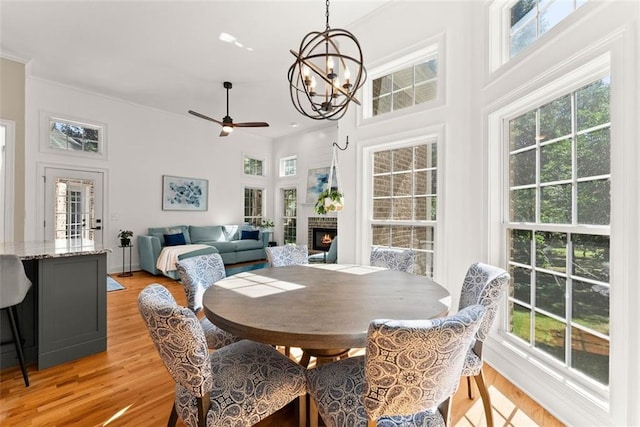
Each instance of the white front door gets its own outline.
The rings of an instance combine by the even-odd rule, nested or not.
[[[44,239],[66,244],[78,245],[103,244],[103,173],[90,171],[45,167],[45,194]]]

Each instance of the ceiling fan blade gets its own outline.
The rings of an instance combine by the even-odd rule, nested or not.
[[[242,123],[234,123],[233,126],[236,127],[269,127],[269,124],[265,122],[244,122]]]
[[[192,110],[188,110],[188,114],[189,113],[197,117],[207,120],[223,125],[224,124],[220,121],[202,114]]]

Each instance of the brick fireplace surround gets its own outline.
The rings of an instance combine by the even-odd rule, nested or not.
[[[320,228],[333,229],[337,230],[337,217],[308,217],[308,246],[310,254],[319,253],[321,252],[312,249],[313,245],[313,234],[312,230],[315,228]]]

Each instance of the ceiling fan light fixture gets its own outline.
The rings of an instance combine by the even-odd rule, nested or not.
[[[228,125],[223,125],[222,130],[223,132],[227,133],[231,133],[233,131],[233,127]]]
[[[361,104],[355,96],[356,91],[362,87],[366,80],[366,71],[363,60],[362,50],[358,41],[354,35],[345,29],[331,29],[329,25],[329,0],[326,0],[326,28],[323,32],[314,31],[309,33],[303,38],[298,51],[290,50],[296,59],[289,69],[288,78],[290,85],[290,96],[295,108],[303,115],[316,120],[337,120],[344,116],[351,101]],[[342,85],[340,78],[342,72]]]

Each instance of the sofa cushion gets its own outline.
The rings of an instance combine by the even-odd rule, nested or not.
[[[213,246],[221,253],[235,252],[237,250],[237,246],[236,242],[212,242],[211,245]]]
[[[224,235],[222,226],[190,226],[189,231],[192,243],[213,242],[226,240]]]
[[[249,240],[247,239],[258,240],[259,238],[259,230],[242,230],[241,235],[241,240]]]
[[[170,234],[183,233],[184,235],[186,244],[191,244],[189,233],[189,226],[185,225],[175,225],[177,226],[165,227],[150,227],[147,234],[159,238],[161,246],[165,246],[164,234]]]
[[[183,233],[178,233],[174,234],[165,234],[163,235],[165,242],[165,246],[171,246],[186,245],[186,242],[185,237]]]
[[[236,251],[242,251],[254,249],[259,249],[263,248],[263,242],[260,240],[249,239],[246,239],[242,240],[238,240],[230,243],[235,243],[237,248]]]

